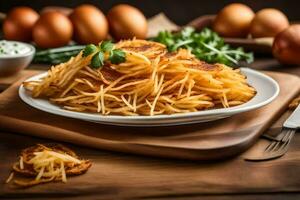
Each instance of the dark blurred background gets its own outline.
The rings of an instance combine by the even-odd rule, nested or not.
[[[150,17],[160,12],[164,12],[168,17],[179,25],[183,25],[196,18],[201,15],[208,14],[215,14],[223,7],[227,4],[235,2],[239,2],[244,3],[248,5],[256,11],[263,8],[270,7],[276,8],[282,10],[288,17],[292,21],[300,21],[300,0],[246,0],[242,1],[222,0],[152,0],[132,0],[128,1],[112,0],[0,0],[0,12],[7,12],[11,8],[15,6],[29,6],[37,10],[38,10],[45,6],[59,6],[74,7],[80,4],[87,3],[93,4],[97,6],[106,14],[109,9],[113,6],[120,3],[127,3],[137,7],[142,10],[144,14],[148,17]]]

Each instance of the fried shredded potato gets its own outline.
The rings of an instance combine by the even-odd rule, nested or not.
[[[238,69],[233,69],[222,64],[209,64],[199,60],[188,50],[182,49],[169,53],[165,45],[155,42],[135,39],[131,40],[121,41],[114,46],[119,49],[123,50],[126,55],[126,61],[119,64],[106,63],[102,69],[91,69],[90,65],[93,54],[86,57],[82,57],[82,52],[65,63],[54,66],[48,71],[48,75],[39,81],[30,81],[24,83],[24,87],[31,92],[32,96],[36,98],[41,97],[47,98],[51,101],[62,106],[65,109],[81,112],[95,112],[104,115],[123,115],[127,116],[136,115],[151,115],[182,113],[224,107],[230,107],[242,104],[250,100],[256,93],[255,89],[248,85],[246,78]]]
[[[13,181],[17,186],[26,187],[48,182],[54,181],[58,181],[67,182],[67,175],[77,175],[85,173],[91,166],[91,162],[88,160],[83,160],[79,159],[77,155],[71,150],[61,145],[47,145],[37,144],[37,145],[23,150],[20,156],[19,162],[16,162],[13,166],[13,172],[11,173],[6,181],[6,183]],[[14,173],[30,177],[36,177],[32,180],[25,180],[14,178]]]
[[[293,100],[289,105],[289,109],[293,110],[297,108],[297,107],[300,103],[300,97],[298,97],[294,99]]]

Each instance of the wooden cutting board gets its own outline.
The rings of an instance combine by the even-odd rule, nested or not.
[[[36,70],[24,70],[10,76],[0,76],[0,92],[4,90],[14,83],[18,81],[20,79],[25,76],[27,76],[31,74],[33,74],[37,72]]]
[[[218,159],[233,156],[244,151],[251,146],[262,133],[269,127],[271,123],[283,113],[291,99],[299,92],[300,81],[298,77],[292,75],[280,73],[268,72],[268,74],[278,81],[281,91],[277,99],[270,104],[262,108],[217,121],[192,125],[153,128],[133,128],[104,125],[58,116],[34,109],[22,102],[18,96],[18,88],[22,80],[14,84],[0,95],[0,128],[11,132],[20,133],[72,143],[107,150],[163,157],[199,160]]]

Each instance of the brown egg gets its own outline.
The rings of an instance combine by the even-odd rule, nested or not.
[[[89,43],[97,44],[101,41],[107,38],[108,32],[108,24],[106,19],[103,13],[96,7],[92,5],[85,4],[75,8],[70,17],[74,27],[74,37],[77,42],[83,44],[91,44]]]
[[[66,16],[58,12],[54,11],[50,12],[50,11],[41,15],[39,19],[36,23],[33,29],[33,39],[37,46],[43,48],[50,48],[59,47],[68,44],[72,37],[73,31],[72,23],[70,21]]]
[[[66,7],[52,6],[47,6],[45,7],[41,10],[40,11],[41,14],[43,14],[50,11],[56,11],[61,13],[65,15],[65,16],[69,16],[73,11],[73,9],[71,8]]]
[[[8,40],[12,40],[23,41],[27,42],[31,40],[32,33],[32,29],[35,23],[38,19],[39,18],[39,14],[35,11],[32,9],[28,7],[16,7],[9,12],[3,24],[3,30],[4,38]]]
[[[228,5],[221,10],[218,14],[213,23],[213,30],[220,34],[221,36],[228,37],[245,37],[248,35],[250,28],[251,22],[255,14],[254,13],[251,8],[246,5],[239,3],[234,3]]]
[[[272,48],[272,52],[275,58],[277,58],[281,63],[288,64],[300,64],[300,24],[294,24],[296,25],[292,25],[283,31],[276,35],[276,36],[274,40]]]
[[[141,11],[136,8],[126,4],[121,4],[112,8],[108,13],[107,17],[109,24],[110,28],[110,32],[113,37],[118,40],[123,39],[131,39],[134,37],[141,39],[145,39],[147,35],[148,28],[147,25],[147,21],[145,17]]]
[[[251,24],[251,27],[250,32],[252,36],[252,37],[256,38],[263,37],[273,37],[285,29],[289,26],[289,22],[287,17],[280,11],[276,9],[270,8],[265,8],[267,9],[263,9],[256,13],[256,14]]]

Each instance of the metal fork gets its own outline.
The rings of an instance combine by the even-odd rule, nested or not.
[[[287,128],[284,127],[281,131],[279,135],[276,137],[277,141],[275,140],[268,145],[261,156],[254,157],[250,157],[244,158],[245,160],[250,161],[262,161],[274,159],[282,156],[287,152],[289,145],[297,129]]]
[[[287,150],[290,142],[294,135],[296,131],[296,129],[287,128],[283,128],[280,134],[279,135],[280,138],[279,141],[274,141],[269,144],[266,148],[264,152],[267,153],[282,155],[284,155],[280,153],[284,152],[284,154]]]
[[[283,126],[281,133],[278,135],[277,139],[279,139],[279,141],[274,141],[269,144],[265,149],[261,156],[257,156],[244,158],[244,160],[251,161],[261,161],[273,159],[283,156],[287,151],[290,143],[297,129],[300,129],[300,103],[295,110],[288,118],[284,123]]]

